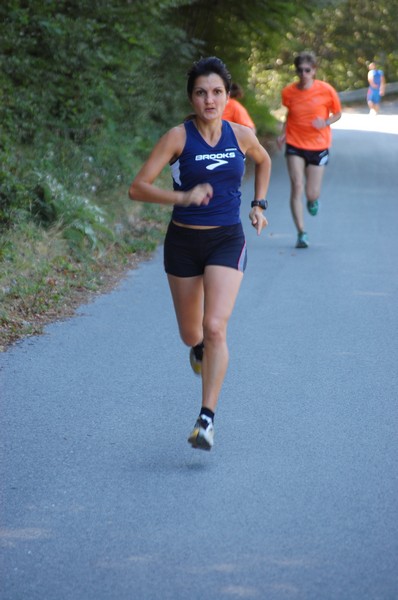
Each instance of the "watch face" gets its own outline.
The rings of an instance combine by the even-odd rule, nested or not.
[[[253,207],[258,206],[264,210],[267,208],[268,204],[267,200],[256,200],[251,203],[252,208]]]

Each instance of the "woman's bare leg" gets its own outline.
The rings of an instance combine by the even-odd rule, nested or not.
[[[302,233],[304,230],[304,222],[302,198],[304,190],[305,160],[302,157],[294,155],[287,155],[287,168],[291,184],[290,203],[291,213],[298,233]]]
[[[217,266],[206,266],[204,278],[204,309],[203,328],[205,349],[203,358],[202,375],[202,406],[215,412],[219,396],[228,366],[229,354],[227,344],[227,325],[232,312],[243,277],[243,273],[232,268]]]
[[[233,309],[243,276],[242,272],[231,268],[219,266],[207,266],[204,276],[185,278],[168,275],[169,282],[181,338],[189,346],[195,346],[204,340],[205,347],[202,370],[202,405],[214,411],[216,406],[228,363],[228,349],[226,339],[227,325]]]
[[[305,189],[306,197],[309,202],[317,201],[320,195],[321,189],[325,166],[308,165],[306,169],[306,180]]]
[[[189,277],[185,278],[168,275],[168,281],[173,301],[178,325],[181,338],[184,343],[189,346],[195,346],[203,341],[204,292],[203,281],[203,276]]]

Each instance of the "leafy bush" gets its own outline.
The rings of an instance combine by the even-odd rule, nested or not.
[[[34,195],[32,184],[29,180],[29,176],[26,175],[25,162],[15,151],[11,152],[9,148],[4,145],[0,150],[0,230],[10,227],[13,223],[27,220],[30,216],[30,209],[33,195]]]
[[[105,211],[93,203],[87,198],[70,193],[51,175],[37,174],[38,178],[32,209],[33,216],[41,223],[52,225],[56,224],[61,228],[64,238],[68,240],[74,250],[81,248],[88,244],[91,249],[101,249],[114,240],[114,233],[106,224],[106,218]]]
[[[133,175],[133,162],[147,153],[155,137],[184,113],[185,96],[178,97],[168,83],[184,72],[183,64],[192,57],[194,44],[189,41],[184,31],[173,26],[167,11],[178,6],[179,0],[137,0],[127,3],[123,0],[31,0],[27,3],[19,0],[5,0],[0,7],[0,121],[3,129],[0,144],[0,229],[32,217],[46,226],[57,220],[65,225],[65,234],[74,246],[84,243],[95,247],[103,237],[112,239],[102,220],[104,215],[94,211],[92,197],[128,183]],[[163,26],[167,15],[170,19],[168,27]],[[54,180],[62,188],[62,192],[54,187]]]

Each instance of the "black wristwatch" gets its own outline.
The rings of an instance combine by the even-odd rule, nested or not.
[[[264,210],[266,210],[268,206],[268,201],[264,199],[262,200],[253,200],[251,203],[251,208],[255,207],[259,207]]]

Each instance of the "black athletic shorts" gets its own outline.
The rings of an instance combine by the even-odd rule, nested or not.
[[[164,245],[164,266],[166,273],[180,277],[191,277],[203,274],[206,266],[210,265],[225,266],[244,272],[247,261],[247,253],[245,237],[241,223],[230,226],[222,226],[210,229],[195,229],[178,226],[171,221],[166,234]]]
[[[289,144],[286,144],[285,151],[285,156],[294,155],[299,156],[303,158],[305,162],[305,166],[311,165],[320,166],[324,166],[328,163],[329,159],[329,153],[328,149],[320,150],[307,150],[298,148]]]

